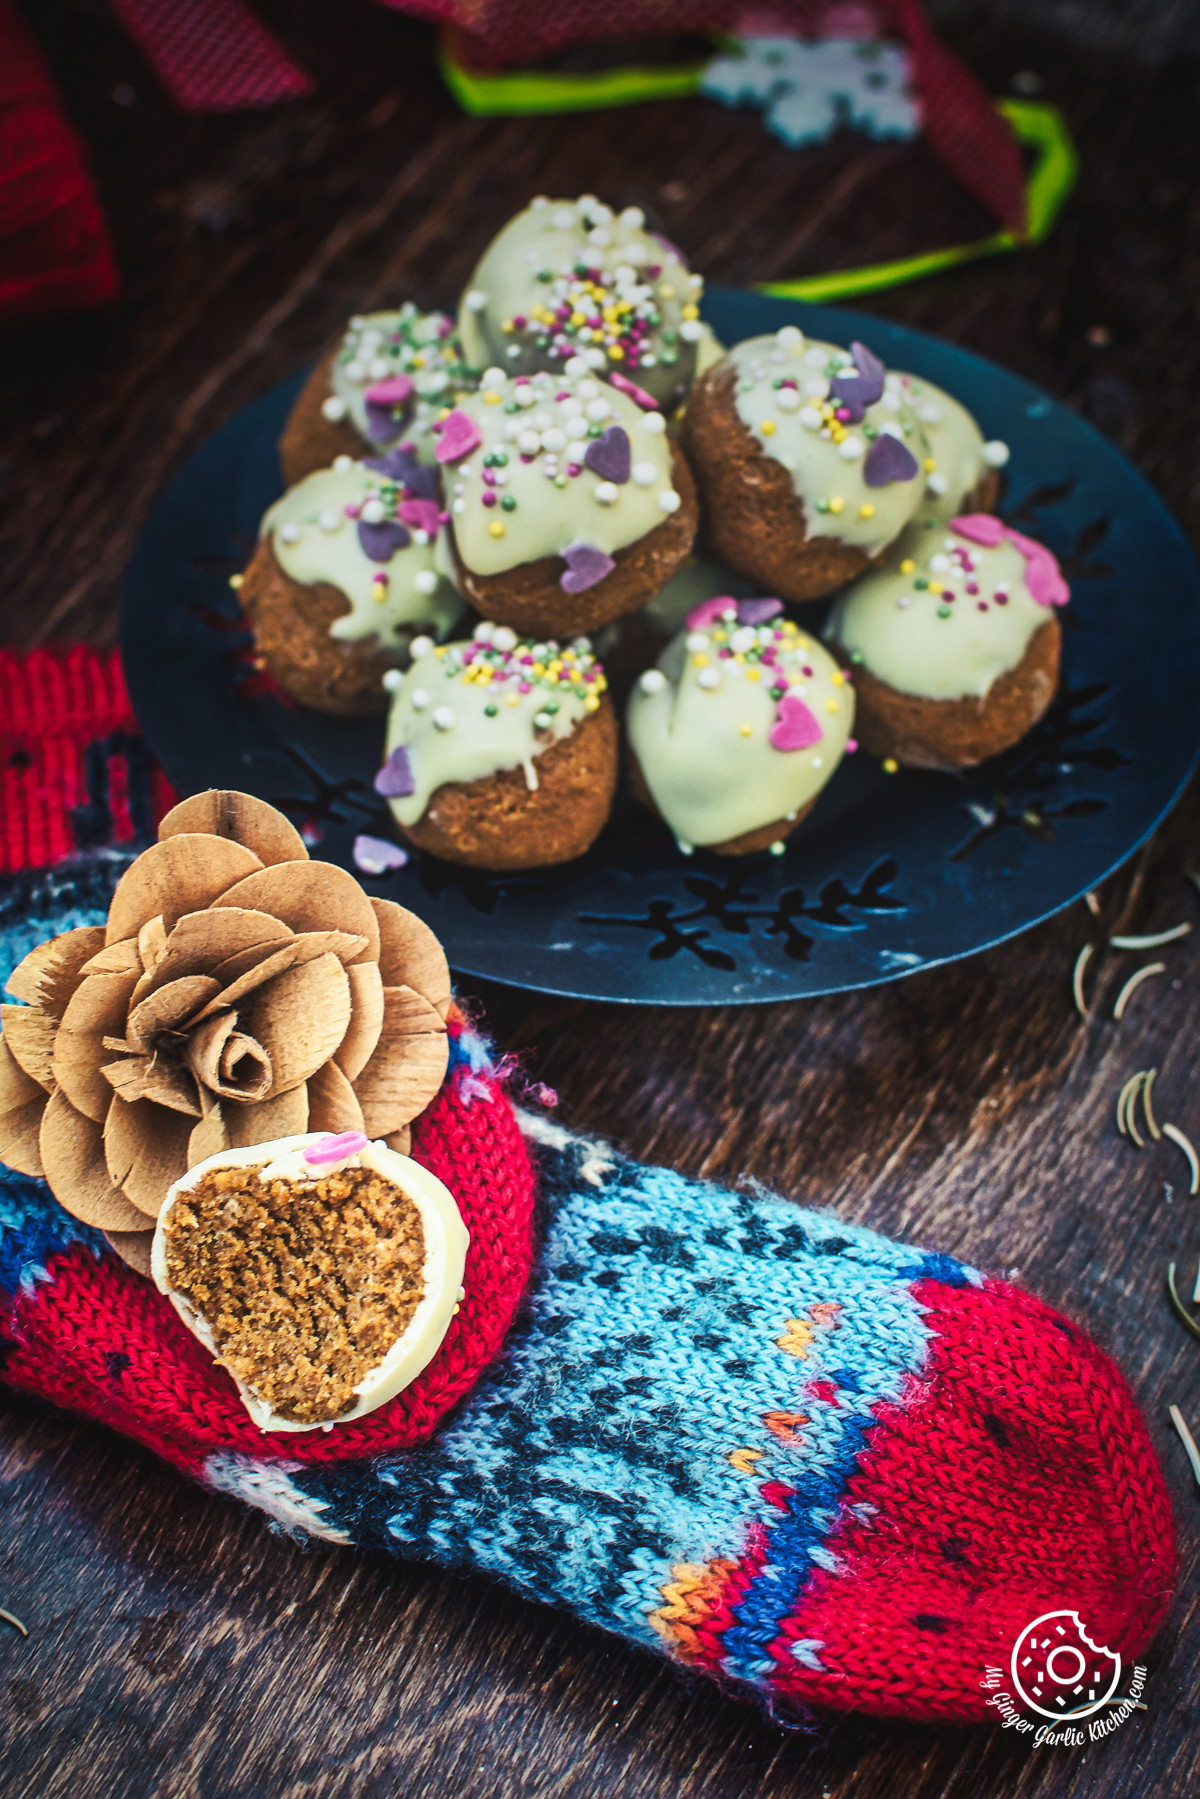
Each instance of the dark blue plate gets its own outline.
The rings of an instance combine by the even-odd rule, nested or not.
[[[1011,451],[1003,513],[1054,549],[1073,588],[1065,622],[1064,687],[1051,713],[1022,745],[964,778],[911,772],[889,777],[862,754],[846,760],[784,856],[730,862],[701,853],[684,860],[661,827],[624,802],[589,856],[564,869],[499,877],[455,869],[424,856],[367,889],[402,902],[432,924],[457,970],[552,993],[640,1003],[702,1004],[776,1001],[871,985],[990,947],[1071,904],[1137,850],[1178,797],[1200,754],[1200,573],[1180,529],[1152,489],[1119,453],[1073,413],[1007,371],[932,337],[853,312],[714,289],[705,313],[726,343],[795,322],[809,335],[843,344],[858,336],[893,366],[925,376],[957,395]],[[248,789],[283,809],[319,843],[317,854],[352,868],[355,834],[395,836],[371,782],[381,758],[383,719],[339,720],[288,708],[254,689],[250,649],[227,578],[249,558],[261,514],[282,488],[274,445],[302,377],[265,395],[221,429],[162,495],[143,533],[129,571],[121,630],[128,685],[146,736],[178,790],[215,786]]]

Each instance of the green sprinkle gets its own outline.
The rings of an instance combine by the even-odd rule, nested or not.
[[[864,653],[860,650],[856,649],[850,652],[850,660],[852,664],[862,664],[864,661]]]
[[[874,440],[878,435],[878,428],[870,423],[865,423],[863,427],[863,436],[869,440]]]
[[[603,433],[603,427],[598,423],[591,423],[588,428],[588,438],[599,438]]]
[[[663,330],[662,335],[663,342],[668,345],[674,345],[677,341],[677,333],[674,329],[668,328]]]
[[[829,509],[829,504],[828,500],[822,499],[817,501],[817,510],[821,513],[828,513]]]
[[[492,719],[498,715],[498,708],[494,703],[490,703],[484,707],[484,715]]]
[[[511,401],[505,403],[504,408],[504,413],[511,415],[515,414],[518,410],[516,403]]]
[[[944,605],[940,605],[937,609],[937,617],[944,619],[949,619],[952,615],[952,609],[948,606]]]
[[[916,578],[913,584],[916,589],[920,591],[925,591],[928,587],[928,581],[924,578]]]
[[[502,468],[508,466],[509,459],[507,453],[501,449],[497,449],[493,453],[493,466]]]
[[[517,502],[514,496],[510,495],[504,495],[501,499],[500,503],[503,510],[510,512],[514,511],[517,506]]]
[[[554,477],[553,484],[560,489],[564,488],[568,485],[567,476],[560,474]]]
[[[553,272],[548,269],[541,269],[537,275],[537,281],[544,283],[550,283],[553,279]]]
[[[548,715],[552,716],[556,715],[559,710],[559,703],[555,700],[550,700],[545,703],[544,710]]]

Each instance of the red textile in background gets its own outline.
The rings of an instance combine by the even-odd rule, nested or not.
[[[269,106],[306,95],[313,90],[313,81],[291,60],[282,46],[241,0],[110,0],[114,12],[133,36],[178,104],[188,111],[228,111]]]
[[[36,44],[9,0],[0,0],[0,321],[12,321],[44,313],[93,306],[112,298],[117,288],[117,274],[104,219],[86,163],[83,146],[66,119]]]
[[[65,651],[37,650],[26,657],[0,650],[0,873],[45,867],[85,850],[136,846],[149,841],[158,822],[176,798],[145,746],[125,686],[119,653],[77,646]]]
[[[677,33],[745,30],[762,35],[772,30],[801,35],[819,30],[832,8],[830,0],[768,0],[766,5],[749,7],[745,0],[606,0],[601,7],[587,0],[487,0],[379,0],[383,4],[451,26],[455,52],[468,65],[482,69],[535,63],[574,45]],[[910,51],[914,78],[922,99],[925,135],[958,179],[1012,231],[1023,232],[1026,215],[1022,163],[1015,137],[979,83],[937,37],[919,0],[868,0],[883,30],[903,40]]]

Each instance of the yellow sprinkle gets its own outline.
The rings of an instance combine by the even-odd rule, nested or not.
[[[577,327],[585,324],[585,315],[577,310],[571,314],[571,324]]]
[[[681,319],[688,321],[693,321],[699,318],[699,308],[693,303],[687,303],[681,309]]]
[[[742,723],[739,728],[740,735],[747,738],[753,734],[753,728],[751,724],[747,723]]]
[[[883,771],[888,774],[893,774],[898,772],[898,763],[893,757],[885,758],[882,764]]]
[[[664,282],[660,284],[659,291],[660,296],[665,299],[671,299],[675,297],[676,290],[673,284],[669,282]]]
[[[519,703],[519,695],[515,693],[511,693],[505,696],[505,703],[511,707],[516,707]]]
[[[486,390],[482,396],[485,404],[494,405],[500,403],[501,395],[493,390]]]
[[[563,665],[561,657],[554,657],[547,665],[547,669],[550,674],[558,674],[561,670]]]
[[[867,519],[872,518],[875,514],[876,509],[873,503],[867,502],[861,505],[859,509],[859,516]]]
[[[763,435],[768,436],[775,434],[777,428],[775,422],[771,419],[767,419],[761,422],[760,429]]]
[[[940,595],[944,589],[944,584],[939,581],[930,581],[928,585],[928,590],[931,594]]]
[[[420,354],[414,355],[410,366],[419,369],[424,367],[426,360],[424,356]]]
[[[620,360],[624,359],[625,355],[624,348],[618,344],[609,345],[608,354],[611,359]]]
[[[594,693],[589,695],[585,698],[584,705],[585,712],[594,712],[598,710],[600,705],[600,700]]]
[[[604,335],[602,328],[591,329],[590,336],[593,342],[599,343],[603,341]]]
[[[694,667],[702,669],[708,666],[710,659],[708,655],[702,651],[694,655],[692,660]]]
[[[929,457],[924,460],[923,466],[926,473],[931,473],[935,471],[937,466],[936,461],[933,457]]]
[[[916,565],[914,560],[910,558],[904,558],[899,565],[899,572],[904,575],[912,575],[915,571]]]
[[[830,698],[826,703],[826,709],[831,713],[836,713],[839,709],[839,704],[836,699]]]
[[[746,678],[752,682],[757,682],[761,676],[761,672],[758,667],[753,666],[746,669]]]
[[[489,525],[489,532],[494,538],[499,538],[505,535],[505,528],[504,523],[498,520],[494,520]]]
[[[512,319],[502,321],[502,331],[506,333],[511,333],[514,329],[514,324]]]
[[[435,648],[435,656],[441,658],[445,656],[447,646],[439,646]]]
[[[845,500],[838,496],[833,496],[828,503],[830,513],[839,514],[844,510]]]
[[[834,669],[830,676],[831,684],[836,687],[844,686],[845,677],[840,669]]]
[[[243,585],[244,577],[240,572],[229,576],[229,586],[236,591]]]

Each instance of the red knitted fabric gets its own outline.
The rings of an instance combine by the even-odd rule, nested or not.
[[[310,93],[314,83],[290,58],[280,43],[239,0],[111,0],[115,12],[135,38],[178,104],[186,110],[227,111],[269,106]]]
[[[821,1639],[822,1675],[789,1656],[788,1695],[800,1701],[828,1700],[830,1674],[844,1683],[839,1703],[869,1711],[932,1719],[988,1714],[979,1681],[998,1638],[1012,1643],[1037,1616],[1058,1607],[1078,1610],[1099,1642],[1129,1658],[1141,1652],[1166,1614],[1173,1576],[1174,1550],[1169,1505],[1143,1419],[1115,1364],[1081,1331],[1033,1295],[990,1281],[982,1290],[923,1281],[915,1289],[935,1341],[928,1374],[896,1405],[883,1405],[828,1545],[840,1564],[837,1573],[818,1570],[775,1647],[783,1653],[797,1640]],[[898,1684],[897,1666],[912,1671]]]
[[[414,1127],[412,1155],[451,1189],[471,1237],[464,1277],[465,1297],[436,1355],[419,1377],[387,1405],[332,1432],[264,1433],[249,1419],[231,1379],[185,1328],[165,1296],[108,1252],[98,1258],[83,1244],[52,1257],[46,1269],[53,1281],[54,1305],[49,1308],[37,1288],[17,1294],[2,1333],[12,1340],[4,1380],[129,1434],[186,1472],[198,1473],[212,1452],[242,1452],[261,1460],[311,1464],[364,1459],[427,1441],[447,1411],[468,1392],[500,1349],[532,1270],[534,1173],[502,1087],[489,1077],[472,1076],[470,1103],[453,1077]]]
[[[36,45],[10,0],[0,0],[0,319],[17,320],[38,314],[98,305],[116,294],[117,274],[102,213],[77,136],[67,122]]]
[[[78,646],[66,652],[39,650],[26,657],[0,650],[0,874],[48,866],[83,849],[126,846],[149,840],[158,822],[176,798],[145,747],[127,694],[118,653]]]

